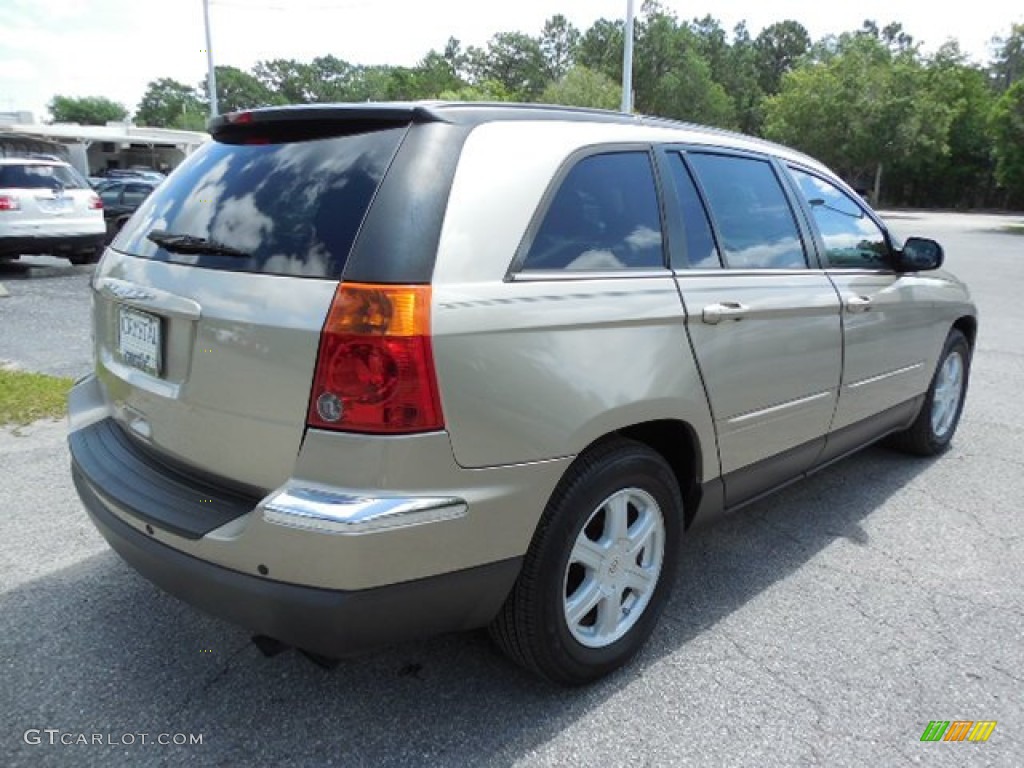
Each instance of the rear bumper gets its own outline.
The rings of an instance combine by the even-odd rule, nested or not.
[[[541,512],[571,458],[481,470],[466,470],[455,464],[446,432],[396,437],[375,437],[308,429],[289,474],[265,486],[240,485],[240,477],[209,472],[204,461],[183,460],[149,437],[152,432],[190,434],[193,426],[163,422],[153,426],[141,412],[122,406],[100,378],[91,375],[73,386],[69,398],[69,445],[74,463],[110,512],[122,522],[178,552],[238,573],[266,576],[279,582],[329,590],[356,591],[404,583],[522,557],[528,548]],[[272,449],[267,439],[249,444],[233,436],[221,443],[241,457],[258,460],[260,451]]]
[[[339,656],[393,640],[483,626],[496,615],[515,582],[540,510],[564,469],[565,460],[473,471],[456,467],[444,432],[399,439],[378,439],[308,430],[292,476],[272,490],[242,486],[182,463],[154,447],[130,419],[140,416],[120,409],[94,375],[76,383],[69,396],[69,443],[73,477],[79,494],[97,528],[124,559],[155,584],[203,610],[251,630],[324,655]],[[358,485],[338,483],[341,470],[369,481]]]
[[[105,229],[99,233],[59,236],[48,235],[44,236],[6,236],[0,235],[0,254],[9,255],[54,254],[59,255],[69,253],[94,252],[105,243]]]
[[[393,585],[361,590],[341,591],[294,585],[245,574],[192,557],[165,545],[119,519],[95,491],[78,467],[73,464],[73,480],[91,519],[114,550],[137,571],[159,587],[206,612],[228,620],[247,629],[326,656],[342,656],[413,637],[475,628],[487,624],[499,609],[520,570],[521,557],[473,568]]]

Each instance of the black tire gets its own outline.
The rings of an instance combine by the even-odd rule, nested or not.
[[[128,217],[124,217],[113,222],[108,226],[108,230],[105,241],[108,246],[118,235],[128,221]]]
[[[958,426],[968,386],[971,361],[971,348],[964,334],[957,329],[953,329],[948,336],[921,409],[916,419],[908,429],[894,434],[888,439],[887,444],[895,449],[911,454],[926,457],[939,455],[948,449]],[[952,355],[959,355],[962,366],[962,383],[951,421],[946,428],[939,433],[934,429],[932,416],[936,409],[936,388],[947,361]]]
[[[94,250],[77,253],[68,256],[67,258],[72,265],[79,266],[98,262],[104,253],[105,246],[97,246]]]
[[[628,662],[641,648],[653,630],[670,592],[675,577],[682,531],[683,506],[678,483],[670,467],[660,455],[643,444],[616,437],[598,445],[577,458],[555,490],[544,511],[524,561],[523,568],[505,604],[488,629],[492,640],[514,661],[550,681],[565,685],[582,685],[606,675]],[[622,622],[634,621],[620,638],[602,647],[588,647],[574,637],[566,618],[565,603],[572,551],[584,527],[614,494],[625,490],[646,492],[655,502],[664,525],[662,564],[650,597],[635,621],[624,612]],[[629,587],[615,599],[631,599]]]

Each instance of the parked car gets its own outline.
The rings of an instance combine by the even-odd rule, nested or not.
[[[104,217],[106,224],[106,242],[111,242],[134,212],[160,183],[139,178],[107,180],[96,189],[104,205]]]
[[[102,251],[105,234],[101,200],[81,175],[67,163],[60,160],[12,157],[0,159],[0,258],[14,258],[28,254],[49,254],[67,257],[72,264],[80,264],[95,260]]]
[[[818,161],[790,149],[728,132],[605,112],[516,106],[370,104],[277,108],[226,115],[211,122],[212,138],[144,202],[103,258],[93,281],[96,371],[70,392],[70,442],[74,483],[96,526],[126,561],[163,589],[266,638],[330,658],[416,635],[488,626],[496,643],[519,664],[559,683],[584,684],[625,664],[647,640],[672,589],[684,532],[884,437],[910,453],[931,456],[946,450],[956,430],[966,391],[978,320],[966,287],[941,267],[944,250],[932,239],[895,240],[861,198]]]
[[[116,179],[124,179],[139,178],[158,183],[162,182],[166,178],[165,174],[151,169],[137,168],[130,168],[126,169],[104,169],[97,172],[97,177],[109,180]]]

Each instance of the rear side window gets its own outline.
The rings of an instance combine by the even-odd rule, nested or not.
[[[793,212],[772,166],[765,160],[727,155],[693,153],[687,155],[707,198],[719,235],[727,267],[739,269],[789,269],[806,267],[806,257]]]
[[[136,256],[208,268],[335,279],[339,278],[368,207],[406,130],[404,126],[358,134],[302,141],[239,144],[210,141],[194,153],[148,197],[113,244],[117,249]],[[146,237],[152,230],[203,239],[226,247],[235,253],[178,253],[159,246]]]
[[[525,270],[554,270],[595,271],[662,267],[664,263],[660,211],[650,158],[647,152],[634,151],[593,155],[580,160],[569,172],[554,195],[522,265]]]
[[[68,166],[27,164],[25,165],[0,165],[0,188],[41,189],[82,189],[88,186],[84,179],[75,171]]]

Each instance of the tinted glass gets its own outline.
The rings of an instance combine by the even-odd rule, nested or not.
[[[117,183],[105,185],[99,190],[99,194],[102,200],[105,205],[116,205],[120,204],[121,194],[123,189],[123,185]]]
[[[523,264],[523,269],[558,270],[612,270],[634,268],[658,268],[664,265],[659,207],[650,158],[645,152],[621,152],[586,157],[575,165],[562,182],[547,211]]]
[[[697,269],[713,269],[721,266],[718,252],[704,206],[699,196],[692,178],[681,156],[676,153],[671,164],[673,181],[680,205],[685,233],[686,253],[686,262],[689,267]]]
[[[68,189],[79,189],[89,187],[77,172],[67,166],[47,165],[0,165],[0,188],[45,189],[54,189],[61,187]]]
[[[786,269],[807,267],[802,243],[793,214],[779,181],[769,163],[761,160],[732,156],[694,153],[687,156],[705,193],[721,239],[720,243],[728,267],[742,269]]]
[[[124,194],[122,200],[124,205],[133,206],[137,206],[150,195],[153,188],[145,185],[133,184],[127,184],[124,188]]]
[[[831,266],[858,268],[883,268],[889,265],[889,251],[885,236],[879,226],[868,217],[860,206],[833,184],[818,177],[796,169],[790,169],[803,195],[811,209],[825,245],[828,260]]]
[[[359,134],[305,141],[252,144],[231,144],[209,141],[187,159],[180,168],[148,197],[114,243],[115,248],[137,256],[210,268],[312,277],[339,278],[365,214],[406,128],[402,127]],[[246,257],[174,253],[159,247],[146,237],[154,229],[206,239],[246,253]]]

